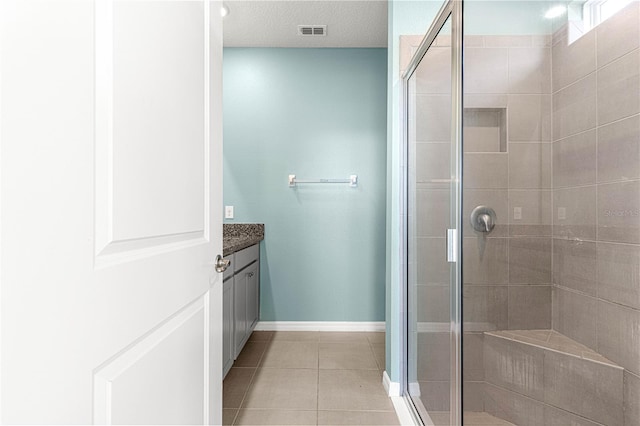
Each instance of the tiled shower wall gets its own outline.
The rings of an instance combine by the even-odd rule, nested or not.
[[[483,359],[483,331],[551,328],[551,139],[551,36],[469,36],[465,38],[464,110],[504,109],[506,116],[506,144],[504,152],[478,152],[487,144],[482,141],[486,129],[473,127],[470,119],[465,122],[463,210],[463,268],[464,349],[465,409],[469,411],[483,411],[484,364]],[[478,205],[487,205],[495,210],[497,217],[496,228],[486,237],[473,231],[469,223],[470,212]],[[518,206],[521,210],[521,218],[512,214]]]
[[[508,111],[506,122],[507,139],[504,152],[465,152],[464,270],[465,348],[465,401],[469,410],[482,410],[483,364],[483,331],[492,330],[551,328],[551,36],[470,36],[465,39],[465,108]],[[417,121],[415,134],[418,189],[416,195],[417,258],[425,260],[417,265],[418,321],[429,324],[449,322],[449,269],[444,257],[445,249],[444,229],[449,216],[448,184],[440,190],[437,183],[449,180],[450,122],[450,40],[440,36],[416,73],[416,113],[424,118]],[[418,377],[425,406],[431,411],[447,411],[449,406],[448,333],[423,331],[418,337],[421,356],[418,360]],[[468,218],[475,205],[488,205],[497,212],[497,225],[488,238],[476,234],[469,225]],[[466,146],[476,151],[489,144],[484,137],[496,129],[466,128]],[[400,48],[408,57],[420,40],[415,38],[406,38]],[[516,220],[509,213],[515,207],[522,207],[522,217]]]
[[[554,34],[552,45],[553,130],[553,328],[571,338],[585,344],[624,368],[625,424],[640,424],[640,100],[640,3],[634,2],[628,7],[572,43],[568,44],[566,30],[560,30]]]
[[[554,329],[588,346],[624,368],[625,424],[640,424],[640,8],[638,1],[570,44],[562,30],[551,36],[466,36],[465,41],[465,108],[507,108],[507,152],[465,152],[464,222],[475,205],[484,204],[495,208],[499,224],[487,239],[480,238],[466,225],[464,236],[465,399],[467,410],[482,410],[481,392],[474,392],[484,383],[483,331],[514,329]],[[426,333],[421,339],[426,364],[421,370],[426,389],[447,389],[449,384],[437,374],[448,369],[447,333]],[[447,322],[449,296],[443,271],[443,281],[436,286],[423,281],[420,300],[424,322]],[[447,148],[425,145],[417,161],[431,166],[427,172],[439,179],[437,165],[449,161]],[[421,74],[423,88],[436,87],[447,67],[433,53],[430,69]],[[436,398],[448,392],[437,392],[425,399],[432,410],[448,409],[448,401]],[[438,200],[437,209],[448,208],[448,199],[426,191],[420,195]],[[482,133],[467,128],[466,145]],[[522,219],[514,218],[514,207],[522,208]],[[417,213],[428,222],[434,215]],[[435,95],[424,90],[417,98]],[[425,252],[423,257],[431,259],[435,252]]]

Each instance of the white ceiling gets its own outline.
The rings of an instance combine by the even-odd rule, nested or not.
[[[224,47],[230,47],[363,47],[387,47],[387,0],[226,0],[229,13],[224,19]],[[327,35],[314,37],[297,35],[297,25],[327,25]]]

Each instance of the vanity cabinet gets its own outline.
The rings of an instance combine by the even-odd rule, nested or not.
[[[237,252],[227,258],[231,260],[231,264],[225,273],[223,288],[224,295],[223,300],[223,375],[226,375],[243,348],[256,325],[259,319],[259,299],[260,283],[259,274],[260,269],[259,254],[259,243]]]
[[[233,364],[235,357],[235,348],[233,342],[233,326],[234,320],[233,313],[233,267],[230,265],[224,273],[223,290],[223,377],[226,375]],[[233,265],[233,255],[231,255],[226,257],[231,260],[231,265]]]

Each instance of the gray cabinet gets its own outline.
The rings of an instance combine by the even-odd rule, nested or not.
[[[224,273],[223,290],[223,377],[226,375],[233,364],[235,357],[235,350],[233,337],[234,329],[233,282],[233,264],[234,262],[233,255],[226,257],[231,260],[231,264]]]
[[[258,315],[256,304],[259,298],[259,245],[255,245],[235,253],[236,264],[236,268],[234,272],[234,321],[235,328],[234,334],[235,356],[237,358],[257,323]]]
[[[231,265],[225,272],[223,290],[223,377],[227,373],[242,350],[259,319],[260,266],[259,259],[259,243],[237,252],[226,258],[231,259]]]

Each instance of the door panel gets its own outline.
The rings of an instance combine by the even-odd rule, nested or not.
[[[221,423],[222,276],[214,272],[213,259],[222,250],[221,199],[221,74],[222,46],[221,17],[207,1],[107,1],[7,0],[0,3],[1,81],[0,164],[1,248],[1,373],[0,420],[5,423],[71,424],[106,423]]]
[[[109,361],[95,373],[94,384],[94,424],[186,424],[202,424],[204,409],[204,388],[205,378],[202,373],[209,341],[202,336],[208,336],[208,294],[186,308],[173,318]],[[168,360],[174,368],[167,368]]]
[[[204,10],[202,2],[147,2],[113,1],[112,39],[113,79],[113,112],[111,137],[112,167],[109,174],[112,180],[112,232],[115,241],[192,234],[203,237],[205,219],[208,215],[205,189],[205,149],[208,143],[206,132],[205,97],[206,93],[205,56],[194,52],[205,52]],[[97,56],[110,53],[98,51]]]
[[[453,53],[451,42],[451,17],[445,14],[440,22],[441,28],[435,28],[431,43],[418,64],[406,79],[408,174],[408,287],[407,298],[408,320],[408,344],[407,391],[424,424],[457,424],[451,421],[455,403],[450,396],[456,391],[454,353],[455,329],[452,325],[452,307],[456,302],[457,273],[455,260],[448,258],[448,230],[457,230],[456,202],[457,196],[456,142],[452,130],[452,78],[451,69]]]

